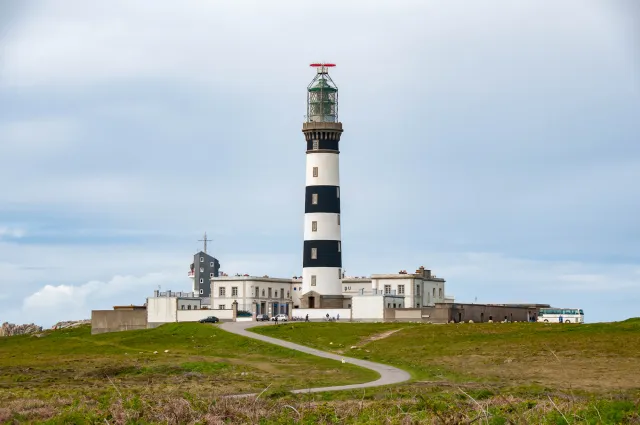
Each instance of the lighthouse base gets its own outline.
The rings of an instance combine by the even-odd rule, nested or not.
[[[350,308],[351,300],[351,296],[335,295],[322,295],[314,291],[310,291],[301,296],[300,301],[300,308],[307,308],[334,309]]]

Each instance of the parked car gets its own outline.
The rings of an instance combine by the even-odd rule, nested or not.
[[[285,322],[288,320],[288,316],[284,314],[278,314],[278,315],[273,317],[271,320],[275,321],[276,319],[280,322],[281,321]]]
[[[213,316],[209,316],[198,321],[201,323],[218,323],[219,321],[219,319],[217,317]]]
[[[256,321],[268,321],[270,320],[268,315],[266,314],[261,314],[256,316]]]

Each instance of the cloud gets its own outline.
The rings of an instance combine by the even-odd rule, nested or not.
[[[25,232],[23,229],[19,228],[12,227],[0,226],[0,241],[4,238],[21,238],[25,236]]]
[[[640,240],[636,217],[640,214],[639,163],[640,66],[637,45],[638,8],[566,0],[549,5],[534,1],[436,2],[423,1],[323,3],[323,9],[304,2],[181,2],[156,1],[153,10],[120,0],[104,5],[88,2],[44,2],[0,11],[3,52],[0,73],[0,217],[0,304],[28,298],[41,291],[68,291],[84,300],[77,313],[146,297],[149,288],[112,298],[99,288],[119,288],[114,277],[176,276],[176,288],[189,289],[186,269],[205,229],[214,241],[211,245],[226,271],[283,276],[300,275],[305,155],[300,127],[305,113],[305,88],[312,76],[307,64],[324,58],[339,64],[332,75],[340,88],[340,114],[345,130],[341,143],[341,218],[345,269],[359,275],[393,271],[426,261],[449,282],[449,291],[464,300],[538,300],[587,306],[599,320],[633,314],[632,300],[637,299]],[[36,316],[38,309],[15,310],[16,321]],[[332,28],[317,35],[308,23],[321,22]],[[76,310],[51,309],[48,318]]]

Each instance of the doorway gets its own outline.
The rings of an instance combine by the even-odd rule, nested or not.
[[[484,323],[484,314],[482,311],[481,316],[481,323]]]
[[[315,308],[315,297],[311,296],[308,299],[309,308]]]

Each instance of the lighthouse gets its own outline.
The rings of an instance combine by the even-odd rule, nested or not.
[[[306,304],[310,308],[328,307],[329,300],[341,298],[342,262],[339,169],[339,142],[343,131],[342,124],[338,119],[338,89],[328,72],[335,64],[315,63],[311,65],[317,73],[307,88],[307,112],[302,131],[306,141],[306,175],[302,294],[310,294]]]

